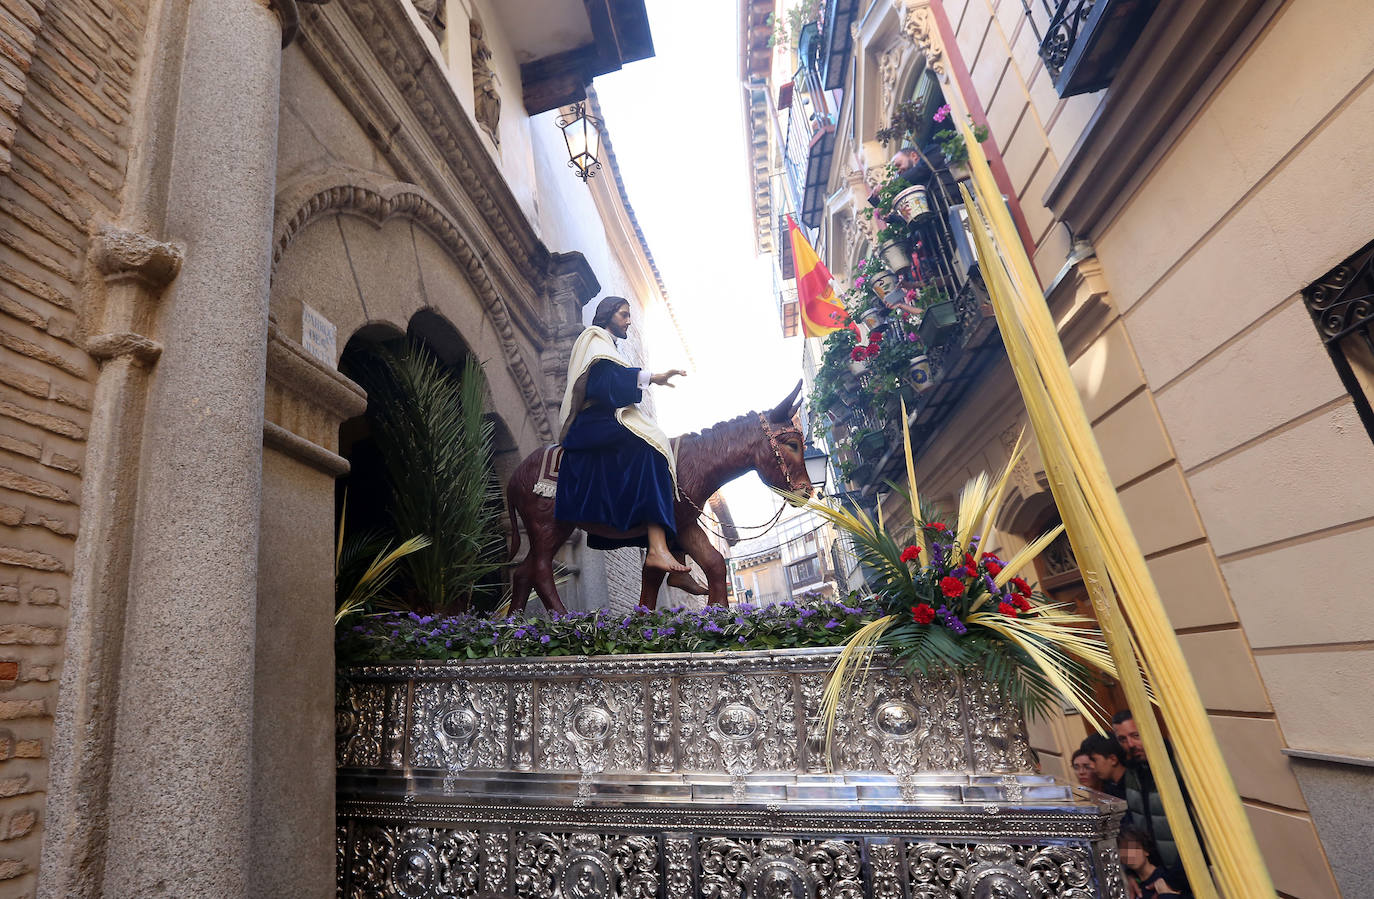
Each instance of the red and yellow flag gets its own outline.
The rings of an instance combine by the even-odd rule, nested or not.
[[[800,316],[805,337],[820,337],[848,326],[846,311],[837,298],[832,285],[833,278],[789,213],[787,219],[794,262],[798,294]]]

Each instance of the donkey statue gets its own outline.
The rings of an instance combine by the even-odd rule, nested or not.
[[[726,605],[727,566],[723,557],[714,547],[698,521],[709,498],[724,484],[753,470],[771,487],[811,495],[803,458],[803,435],[795,421],[801,387],[800,381],[784,400],[767,413],[752,412],[673,440],[677,450],[678,495],[675,502],[676,542],[706,573],[709,604]],[[642,536],[643,532],[620,532],[597,525],[581,525],[554,519],[554,498],[547,489],[539,489],[548,448],[534,451],[517,466],[507,485],[511,557],[513,565],[511,611],[523,611],[532,585],[547,609],[559,613],[566,611],[554,582],[553,556],[578,527],[600,536],[618,538]],[[645,568],[641,590],[641,604],[653,608],[666,571]],[[521,546],[519,521],[524,522],[530,545],[523,562],[513,563]]]

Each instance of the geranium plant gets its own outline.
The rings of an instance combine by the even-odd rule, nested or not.
[[[968,161],[968,151],[962,134],[956,129],[944,129],[933,134],[933,139],[939,146],[947,164],[957,164]],[[974,124],[970,118],[970,131],[979,143],[985,142],[990,134],[986,125]],[[946,104],[938,109],[932,118],[935,123],[943,123],[951,116],[950,106]]]

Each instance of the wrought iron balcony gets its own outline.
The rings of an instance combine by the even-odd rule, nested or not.
[[[1022,5],[1040,45],[1039,52],[1061,97],[1092,92],[1108,86],[1157,5],[1156,0],[1022,0]]]

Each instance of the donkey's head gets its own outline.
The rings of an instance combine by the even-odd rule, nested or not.
[[[803,384],[799,381],[794,389],[772,410],[759,414],[763,434],[754,448],[754,466],[764,482],[775,488],[809,496],[812,492],[804,461],[804,437],[795,419],[801,403],[799,396]]]

